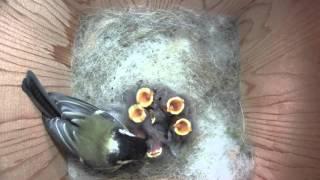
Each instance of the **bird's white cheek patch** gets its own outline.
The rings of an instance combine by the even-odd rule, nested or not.
[[[119,151],[119,143],[115,140],[114,139],[114,134],[108,141],[106,145],[106,147],[110,153],[118,153]]]

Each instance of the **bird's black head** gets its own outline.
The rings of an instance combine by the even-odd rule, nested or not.
[[[146,142],[144,139],[139,138],[132,134],[127,130],[123,129],[117,129],[114,134],[113,139],[117,143],[118,151],[110,152],[110,153],[107,158],[109,159],[107,160],[113,164],[117,164],[121,165],[129,163],[133,161],[142,159],[145,155],[147,151],[147,147]]]

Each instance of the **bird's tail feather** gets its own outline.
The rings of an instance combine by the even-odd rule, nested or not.
[[[48,132],[60,149],[65,152],[69,152],[74,155],[78,156],[77,147],[75,143],[75,138],[73,134],[76,129],[71,123],[72,122],[66,121],[61,119],[61,111],[54,101],[54,100],[46,91],[36,76],[32,71],[28,71],[27,74],[22,83],[22,87],[23,91],[27,94],[35,106],[40,110],[43,115],[44,124]]]
[[[58,117],[60,116],[60,112],[56,106],[51,100],[48,95],[48,94],[41,84],[37,77],[36,76],[32,71],[28,71],[26,76],[23,81],[22,86],[23,91],[26,93],[34,104],[41,112],[45,117],[50,118]]]

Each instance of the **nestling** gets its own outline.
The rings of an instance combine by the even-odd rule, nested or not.
[[[143,135],[146,139],[148,149],[147,152],[147,157],[152,158],[158,158],[162,153],[163,147],[166,146],[173,152],[171,148],[173,144],[181,142],[185,140],[187,136],[192,130],[190,116],[189,104],[187,106],[184,98],[165,86],[156,86],[156,88],[151,88],[144,86],[136,90],[136,94],[132,92],[126,94],[132,97],[126,97],[126,99],[131,99],[130,103],[135,103],[128,108],[128,115],[130,120],[128,124],[134,133]],[[136,100],[132,102],[133,97],[134,95]]]

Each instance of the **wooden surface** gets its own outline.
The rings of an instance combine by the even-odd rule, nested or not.
[[[69,89],[70,81],[70,51],[72,36],[72,32],[75,28],[76,18],[74,12],[61,1],[37,0],[32,1],[14,0],[0,1],[0,98],[1,102],[0,109],[0,180],[47,179],[54,180],[66,176],[66,165],[64,160],[59,153],[48,136],[42,124],[39,113],[34,107],[21,89],[21,83],[26,71],[30,69],[33,70],[48,89],[67,93],[71,90]]]
[[[245,9],[245,7],[253,0],[70,0],[66,2],[81,13],[88,11],[94,11],[98,9],[110,8],[111,9],[136,9],[134,8],[143,9],[147,9],[151,10],[158,9],[178,9],[180,8],[189,9],[200,12],[208,12],[212,14],[221,14],[238,17]]]
[[[285,180],[320,179],[320,50],[320,1],[297,1],[291,0],[269,1],[255,1],[249,5],[239,19],[241,39],[242,91],[245,111],[247,135],[255,147],[254,155],[255,163],[255,170],[254,179],[279,180]]]
[[[170,0],[56,0],[0,0],[0,96],[1,102],[0,109],[0,179],[63,179],[67,176],[65,163],[54,146],[43,128],[39,113],[31,104],[29,100],[21,91],[20,84],[26,70],[31,69],[39,75],[40,79],[48,89],[68,93],[70,81],[70,50],[72,43],[74,31],[77,26],[77,18],[79,14],[99,8],[145,8],[149,9],[168,8],[189,8],[200,12],[206,11],[212,14],[224,14],[239,17],[241,44],[242,97],[246,120],[246,131],[250,141],[255,147],[254,152],[255,166],[253,179],[278,180],[285,180],[320,179],[320,55],[320,1],[310,0],[302,1],[288,0]]]

